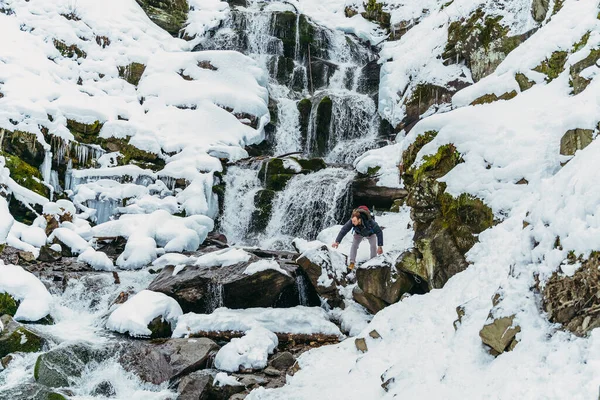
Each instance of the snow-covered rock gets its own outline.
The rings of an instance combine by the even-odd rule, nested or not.
[[[52,297],[42,282],[32,274],[24,270],[22,267],[14,265],[5,265],[0,259],[0,293],[6,293],[20,303],[14,315],[15,320],[19,321],[34,322],[38,321],[48,316],[52,310],[53,301]]]

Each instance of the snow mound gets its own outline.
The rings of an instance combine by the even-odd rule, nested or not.
[[[248,261],[252,255],[242,249],[230,248],[225,249],[203,255],[198,258],[195,263],[196,266],[208,267],[221,266],[228,266]]]
[[[168,322],[172,327],[176,325],[177,318],[183,314],[182,310],[178,303],[172,298],[164,294],[147,290],[142,290],[112,312],[107,321],[106,328],[121,333],[127,333],[131,336],[138,337],[146,337],[150,336],[152,332],[148,328],[148,324],[157,317],[162,317],[162,320]]]
[[[14,265],[5,265],[0,259],[0,293],[7,293],[20,303],[20,304],[14,316],[15,320],[24,321],[35,322],[49,315],[53,301],[52,297],[42,282],[32,274],[24,270],[22,267]]]
[[[219,308],[211,314],[206,315],[202,314],[188,313],[180,317],[176,328],[172,337],[180,337],[199,332],[227,331],[246,332],[255,327],[262,327],[276,333],[309,334],[319,334],[342,336],[338,327],[330,321],[327,314],[323,309],[299,306],[291,308],[282,309],[260,308],[254,308],[238,310]]]
[[[235,372],[241,369],[264,369],[267,365],[268,359],[268,355],[273,353],[278,344],[278,338],[274,333],[262,327],[255,327],[247,331],[243,337],[233,339],[227,344],[220,349],[215,358],[215,368],[230,372]]]
[[[104,252],[98,251],[92,248],[93,247],[89,247],[79,255],[77,261],[86,263],[91,266],[96,270],[106,271],[110,271],[114,270],[114,265],[112,261]]]
[[[249,275],[251,275],[263,271],[271,269],[276,271],[282,274],[290,276],[289,272],[285,270],[281,267],[277,261],[273,260],[259,260],[259,261],[249,264],[246,268],[243,273]]]

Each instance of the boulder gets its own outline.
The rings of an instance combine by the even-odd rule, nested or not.
[[[535,21],[539,23],[543,22],[549,10],[549,0],[533,0],[532,4],[531,13]]]
[[[330,251],[324,244],[321,248],[313,249],[307,251],[297,258],[296,262],[303,270],[319,296],[327,301],[331,307],[338,307],[343,305],[343,299],[338,290],[338,286],[346,286],[347,282],[345,278],[346,266],[346,260],[345,256],[338,252]]]
[[[408,194],[407,190],[402,188],[390,188],[381,186],[377,186],[377,179],[366,175],[359,175],[352,183],[352,203],[354,207],[365,205],[381,210],[389,210],[395,203],[399,199],[404,199]]]
[[[88,364],[94,362],[98,363],[114,355],[110,348],[96,348],[83,344],[66,344],[57,347],[39,356],[36,362],[34,370],[34,377],[37,382],[48,387],[66,387],[72,384],[73,380],[80,377]]]
[[[384,308],[389,305],[382,300],[377,297],[370,294],[362,291],[359,286],[355,286],[352,293],[354,300],[366,308],[370,313],[375,314],[380,311]]]
[[[217,374],[213,371],[195,371],[181,379],[177,387],[178,396],[177,397],[178,400],[207,400],[211,398],[211,394],[213,390],[213,386],[214,376]]]
[[[565,329],[579,336],[585,336],[592,330],[600,326],[600,316],[596,310],[600,309],[600,300],[597,295],[600,291],[600,253],[594,251],[587,260],[576,260],[573,255],[567,263],[573,264],[581,261],[581,266],[570,276],[560,272],[555,272],[546,283],[542,291],[542,299],[544,310],[548,313],[548,317],[551,322],[562,324]]]
[[[41,350],[45,343],[45,340],[16,321],[9,315],[3,315],[0,319],[3,329],[0,333],[0,359],[12,353],[21,352],[37,352]]]
[[[366,268],[358,268],[356,272],[356,277],[358,285],[363,292],[379,298],[389,305],[398,302],[402,295],[411,291],[415,283],[413,278],[408,274],[397,270],[394,265],[390,265],[389,262],[382,262],[381,264]]]
[[[63,394],[59,391],[37,383],[23,383],[8,389],[3,389],[1,396],[2,399],[13,400],[21,399],[34,400],[67,400],[67,395]]]
[[[227,266],[201,267],[192,265],[187,266],[173,277],[174,266],[169,266],[163,269],[149,286],[150,290],[167,294],[177,300],[184,312],[208,313],[221,306],[235,309],[255,307],[292,307],[300,304],[298,289],[295,278],[298,266],[291,262],[284,254],[276,260],[280,267],[286,273],[273,269],[267,269],[251,274],[244,274],[245,269],[251,264],[262,259],[254,254],[248,261]],[[269,253],[269,258],[273,257],[275,253]]]
[[[209,359],[214,357],[220,347],[213,341],[206,338],[197,338],[189,339],[183,338],[179,339],[158,340],[149,342],[135,341],[128,341],[121,345],[119,349],[120,356],[119,361],[126,370],[133,372],[143,380],[155,384],[171,381],[195,371],[206,368]]]
[[[507,317],[495,318],[489,319],[481,330],[479,334],[483,343],[489,346],[498,354],[513,348],[517,343],[513,344],[517,335],[520,331],[520,327],[518,325],[514,326],[514,315]]]
[[[281,371],[285,371],[293,365],[296,361],[295,357],[288,351],[286,351],[275,354],[270,361],[270,365],[274,368]]]
[[[174,36],[178,36],[186,21],[189,8],[187,0],[136,0],[137,2],[152,21],[159,26]]]

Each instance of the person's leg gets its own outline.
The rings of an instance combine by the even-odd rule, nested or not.
[[[377,256],[377,238],[375,234],[373,234],[368,237],[368,238],[370,246],[370,258],[373,258]]]
[[[357,252],[359,245],[363,238],[362,236],[358,234],[354,234],[353,236],[353,240],[350,251],[349,262],[351,263],[355,263],[356,261]]]

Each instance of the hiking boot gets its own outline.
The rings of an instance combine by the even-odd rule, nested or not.
[[[348,265],[347,270],[348,268],[348,272],[352,272],[353,271],[355,267],[355,263],[353,262],[352,262]]]

